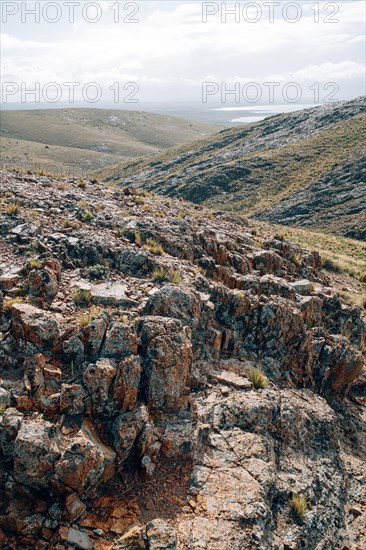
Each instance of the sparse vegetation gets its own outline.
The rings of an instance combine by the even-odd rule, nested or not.
[[[88,222],[92,221],[94,217],[93,213],[89,210],[82,210],[80,213],[80,220],[84,222]]]
[[[178,285],[179,284],[182,282],[181,274],[179,271],[179,270],[174,269],[170,269],[168,273],[169,280],[174,284]]]
[[[82,189],[86,189],[87,185],[85,180],[82,178],[80,178],[77,183],[77,187]]]
[[[90,279],[103,279],[109,276],[110,274],[110,268],[104,265],[97,264],[93,266],[92,266],[87,270],[88,276]]]
[[[364,278],[366,270],[366,243],[361,241],[344,237],[291,227],[285,226],[280,226],[281,230],[287,240],[300,243],[305,248],[319,253],[322,259],[322,268],[332,273],[344,273],[361,282],[365,282]],[[275,226],[261,222],[256,222],[257,226],[270,232],[274,232],[279,226]]]
[[[134,203],[137,205],[144,205],[145,201],[143,197],[139,196],[137,196],[133,198]]]
[[[8,312],[10,312],[13,305],[24,303],[22,297],[18,297],[20,296],[4,300],[2,307],[3,311],[7,313]]]
[[[42,269],[44,265],[42,261],[37,259],[30,259],[27,263],[27,267],[29,270],[36,269]]]
[[[69,218],[64,218],[64,219],[62,222],[62,227],[65,229],[69,228],[76,229],[79,223],[74,220],[70,220]]]
[[[152,278],[154,282],[160,282],[160,283],[165,281],[168,280],[168,275],[166,270],[162,267],[157,267],[159,268],[155,268],[152,273]]]
[[[155,240],[151,238],[147,238],[143,248],[149,251],[153,254],[156,255],[160,255],[160,256],[164,254],[164,250],[161,244],[159,243]]]
[[[15,202],[11,203],[10,202],[7,206],[6,204],[5,211],[6,213],[11,216],[15,216],[18,214],[19,210],[19,203]]]
[[[297,519],[302,519],[304,516],[306,512],[307,508],[307,502],[306,498],[302,495],[298,494],[292,494],[289,499],[290,506],[292,511]]]
[[[91,304],[92,299],[92,295],[90,291],[91,290],[83,289],[77,289],[73,294],[73,298],[75,305],[79,306],[80,307],[86,307]]]
[[[99,317],[102,312],[103,311],[101,307],[97,306],[93,306],[87,312],[80,314],[76,321],[78,328],[83,328],[90,324],[93,321]]]
[[[301,268],[302,268],[303,264],[303,262],[300,254],[295,254],[292,260],[296,267]]]
[[[268,384],[268,379],[261,369],[259,368],[251,368],[248,372],[248,378],[250,382],[252,382],[253,385],[255,389],[261,389],[265,388]]]

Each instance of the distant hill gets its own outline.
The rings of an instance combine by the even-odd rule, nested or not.
[[[70,164],[75,164],[77,173],[94,170],[129,159],[158,152],[217,132],[221,127],[217,125],[174,117],[144,112],[100,109],[45,109],[47,110],[3,111],[1,115],[0,133],[1,139],[1,158],[3,166],[15,167],[25,163],[30,165],[36,163],[53,171],[55,166],[66,172]]]
[[[116,171],[111,169],[100,172],[103,177],[173,197],[179,197],[211,207],[238,211],[258,219],[288,225],[296,225],[359,239],[366,240],[366,195],[365,146],[366,132],[365,97],[353,101],[336,103],[287,114],[278,115],[244,127],[225,130],[196,143],[186,145],[150,158],[126,163]]]

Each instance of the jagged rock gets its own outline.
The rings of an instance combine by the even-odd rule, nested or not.
[[[77,548],[81,550],[93,550],[94,546],[92,541],[87,534],[77,529],[71,527],[69,528],[63,528],[60,534],[61,535],[61,539],[73,548]]]
[[[75,494],[71,494],[66,497],[65,503],[65,515],[68,520],[74,522],[86,511],[86,506]]]
[[[362,370],[364,363],[361,354],[348,344],[347,339],[341,336],[334,336],[331,338],[326,338],[319,357],[319,365],[315,375],[317,381],[319,392],[331,399],[341,400],[348,394],[353,383]]]
[[[10,392],[1,387],[0,388],[0,415],[10,404]]]
[[[146,387],[145,391],[150,406],[161,410],[178,410],[185,407],[186,399],[186,385],[189,371],[192,361],[192,353],[191,332],[188,327],[184,327],[180,321],[163,317],[145,317],[140,326],[142,344],[144,351],[143,378]]]
[[[177,535],[176,531],[163,520],[158,518],[146,524],[146,530],[149,547],[150,550],[177,550]]]
[[[2,450],[3,454],[5,458],[10,458],[13,456],[14,446],[14,442],[16,438],[22,422],[24,415],[15,408],[8,408],[1,414],[0,431],[0,446]]]
[[[109,318],[108,315],[103,313],[101,316],[94,320],[84,328],[80,332],[78,336],[79,339],[83,344],[85,356],[90,360],[95,360],[99,355],[106,333],[109,322]],[[74,341],[73,348],[79,351],[78,341]]]
[[[20,428],[14,444],[14,476],[16,480],[32,487],[45,489],[49,488],[50,479],[53,475],[55,466],[61,455],[64,444],[63,438],[57,427],[53,424],[41,419],[32,421],[32,420],[23,421]]]
[[[291,287],[295,290],[296,293],[303,294],[308,294],[311,292],[312,288],[312,284],[309,280],[305,279],[304,279],[290,283]]]
[[[93,406],[93,413],[95,416],[108,415],[113,411],[114,403],[110,400],[109,395],[112,384],[117,372],[116,364],[111,359],[100,359],[94,364],[89,364],[83,374],[83,382],[90,394]]]
[[[199,296],[190,289],[174,286],[167,285],[152,294],[146,304],[144,311],[144,315],[150,315],[170,317],[179,319],[190,325],[194,324],[201,314],[201,306]]]
[[[63,341],[63,357],[65,362],[70,363],[77,365],[81,365],[85,359],[84,346],[81,340],[78,335],[73,335],[67,340]]]
[[[260,270],[264,273],[276,273],[280,271],[282,267],[283,263],[283,259],[276,252],[269,250],[263,250],[263,251],[256,253],[253,259],[253,265],[254,269]]]
[[[82,427],[78,434],[70,441],[68,445],[63,451],[55,467],[55,483],[58,488],[62,490],[69,488],[79,494],[85,495],[92,494],[97,488],[99,484],[111,478],[114,473],[114,467],[115,453],[101,442],[90,423],[84,422]]]
[[[117,374],[114,381],[112,394],[116,409],[123,412],[133,409],[136,405],[142,370],[140,357],[131,356],[124,359],[118,363]]]
[[[12,306],[12,328],[16,339],[25,341],[33,344],[39,348],[49,349],[57,346],[60,335],[60,330],[58,322],[52,314],[37,308],[28,304],[16,304]]]
[[[148,420],[148,412],[146,406],[140,406],[139,408],[121,415],[117,417],[113,425],[112,431],[114,438],[114,448],[117,453],[117,458],[119,463],[123,463],[127,459],[131,452],[135,443],[142,431]]]
[[[81,415],[85,413],[87,405],[87,401],[88,395],[84,387],[80,384],[62,384],[60,392],[60,408],[61,412],[71,415]]]
[[[21,269],[19,268],[13,268],[0,276],[0,290],[9,290],[17,286],[21,279]]]
[[[128,356],[132,354],[137,355],[138,340],[136,334],[131,326],[120,322],[116,322],[111,324],[107,332],[103,349],[101,355],[104,357],[108,357],[118,359]]]
[[[28,290],[29,294],[33,299],[33,301],[39,305],[52,303],[58,292],[59,288],[59,284],[61,277],[61,264],[55,259],[48,259],[42,269],[33,269],[28,276]]]

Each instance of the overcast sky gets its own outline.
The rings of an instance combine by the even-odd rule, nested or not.
[[[283,7],[290,2],[275,2],[273,10],[262,2],[240,3],[245,10],[237,13],[237,21],[228,14],[226,23],[220,10],[221,3],[210,2],[154,1],[132,2],[127,6],[121,1],[119,17],[116,10],[117,1],[94,2],[96,8],[81,0],[74,7],[74,22],[69,21],[71,8],[63,2],[27,2],[29,8],[49,6],[45,14],[40,13],[40,21],[35,23],[35,16],[21,11],[22,2],[8,2],[2,0],[2,27],[1,40],[3,85],[9,93],[8,83],[15,83],[14,91],[23,82],[29,87],[38,81],[41,87],[52,81],[62,86],[65,82],[81,83],[75,89],[76,100],[80,97],[82,85],[95,81],[103,91],[103,103],[115,100],[114,92],[107,88],[118,81],[121,93],[120,101],[130,95],[141,101],[185,101],[200,102],[202,98],[202,83],[215,82],[207,101],[221,100],[218,90],[238,86],[245,99],[250,90],[244,84],[255,81],[261,88],[264,82],[277,82],[277,93],[289,82],[296,82],[302,91],[301,102],[309,102],[315,92],[314,83],[319,82],[320,102],[332,92],[336,100],[351,98],[365,94],[365,39],[364,35],[365,13],[365,0],[329,2],[319,2],[319,13],[315,11],[316,2],[299,1],[284,14]],[[19,100],[19,94],[3,96],[3,102]],[[267,103],[269,91],[265,88],[260,102]],[[127,82],[134,82],[138,86],[122,89]],[[226,8],[234,8],[234,2],[226,2]],[[327,83],[335,83],[339,89],[331,86],[324,89]],[[204,13],[218,11],[208,16],[204,23]],[[63,99],[69,95],[63,87]],[[52,89],[48,88],[49,97],[53,97]],[[87,91],[94,97],[92,88]],[[137,20],[132,23],[123,20]]]

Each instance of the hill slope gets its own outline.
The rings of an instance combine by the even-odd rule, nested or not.
[[[154,153],[214,133],[221,128],[217,125],[150,113],[131,111],[99,109],[48,109],[44,110],[14,111],[3,111],[1,115],[1,152],[3,165],[18,166],[22,163],[39,163],[49,166],[49,172],[54,164],[63,169],[74,163],[78,174],[82,170],[94,170],[127,159]]]
[[[203,203],[208,206],[240,211],[259,219],[285,224],[295,224],[360,239],[366,239],[366,186],[364,145],[366,137],[365,124],[365,97],[353,101],[337,103],[288,114],[275,116],[243,128],[225,130],[200,142],[187,145],[152,158],[126,164],[120,167],[118,172],[109,171],[101,172],[104,177],[174,197],[182,197],[196,203]]]
[[[366,413],[364,357],[366,330],[361,309],[347,304],[339,297],[333,275],[323,271],[319,255],[254,227],[239,215],[213,212],[201,206],[155,196],[145,191],[88,181],[82,188],[67,178],[0,172],[0,277],[0,548],[61,549],[229,550],[365,548],[366,500]]]

